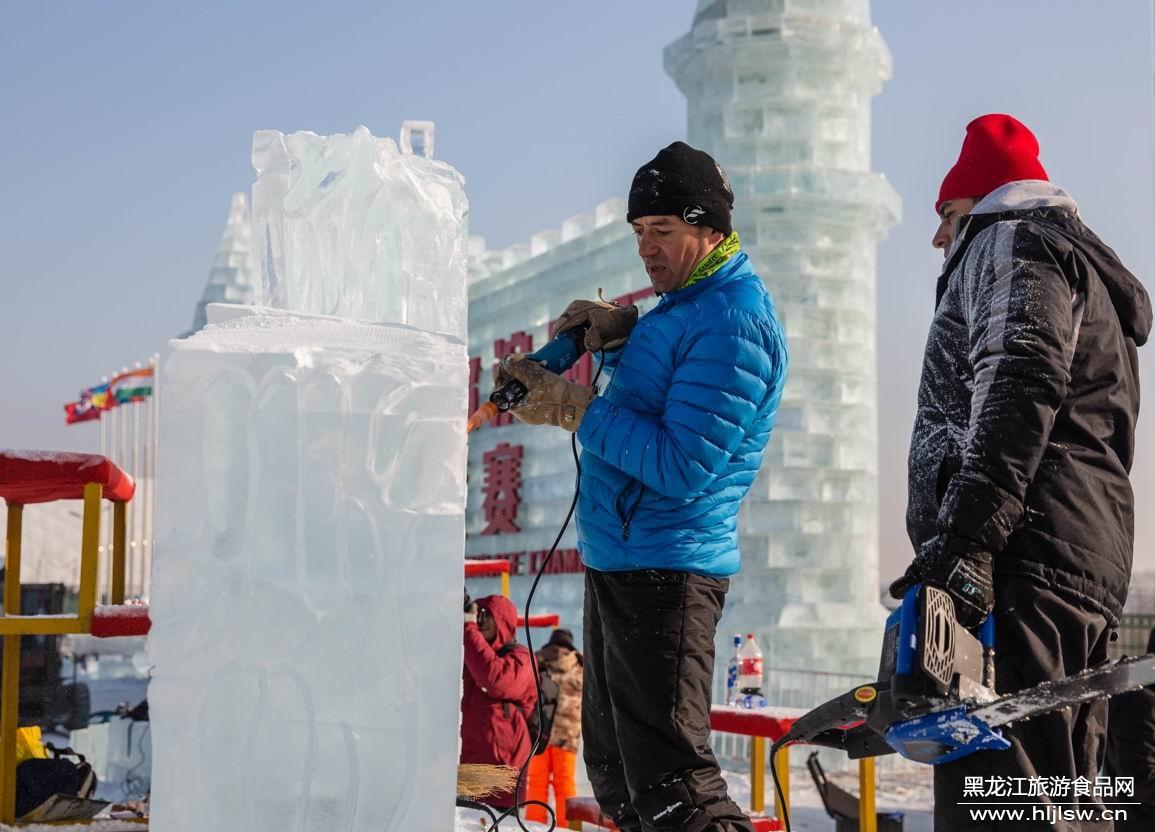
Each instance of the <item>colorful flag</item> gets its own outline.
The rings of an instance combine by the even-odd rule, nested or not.
[[[154,370],[150,367],[146,367],[119,374],[109,384],[110,398],[113,400],[109,407],[142,401],[152,395]]]
[[[105,383],[81,391],[77,401],[64,405],[66,416],[66,424],[95,420],[100,419],[101,411],[113,409],[117,404],[115,397],[110,394],[109,384]]]
[[[68,403],[63,406],[66,413],[66,424],[71,424],[100,419],[100,410],[92,406],[90,401],[77,401],[79,402]]]
[[[87,400],[91,402],[92,407],[99,411],[113,409],[116,405],[116,401],[114,397],[110,395],[109,383],[105,383],[88,389],[81,392],[80,397],[81,402]]]

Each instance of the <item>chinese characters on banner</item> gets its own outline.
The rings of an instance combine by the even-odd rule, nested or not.
[[[486,524],[481,535],[492,535],[504,533],[516,533],[520,531],[516,523],[518,509],[520,504],[521,464],[524,447],[503,442],[482,456],[485,475],[483,506]]]

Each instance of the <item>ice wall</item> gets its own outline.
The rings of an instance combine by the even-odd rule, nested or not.
[[[453,816],[461,662],[460,619],[466,464],[465,210],[461,178],[445,164],[406,154],[362,129],[350,136],[258,133],[254,141],[254,219],[263,259],[264,307],[209,306],[209,326],[189,339],[175,342],[163,394],[160,523],[152,596],[150,704],[154,735],[152,826],[162,832],[213,830],[221,832],[320,832],[450,828]]]

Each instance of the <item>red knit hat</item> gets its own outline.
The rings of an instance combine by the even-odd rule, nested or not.
[[[1022,180],[1049,180],[1046,171],[1038,160],[1039,146],[1037,139],[1025,125],[1011,116],[1002,114],[989,114],[978,117],[967,125],[966,134],[958,160],[943,180],[935,207],[937,213],[945,201],[967,198],[981,198],[1006,183]]]

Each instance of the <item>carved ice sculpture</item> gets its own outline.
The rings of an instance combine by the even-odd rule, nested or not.
[[[150,655],[156,667],[150,690],[154,756],[152,827],[163,832],[290,832],[452,828],[461,663],[460,616],[465,499],[466,321],[466,203],[459,174],[447,164],[399,150],[361,128],[349,136],[261,131],[254,136],[254,236],[263,279],[257,307],[209,306],[209,327],[173,347],[163,401],[160,531],[153,583]]]

